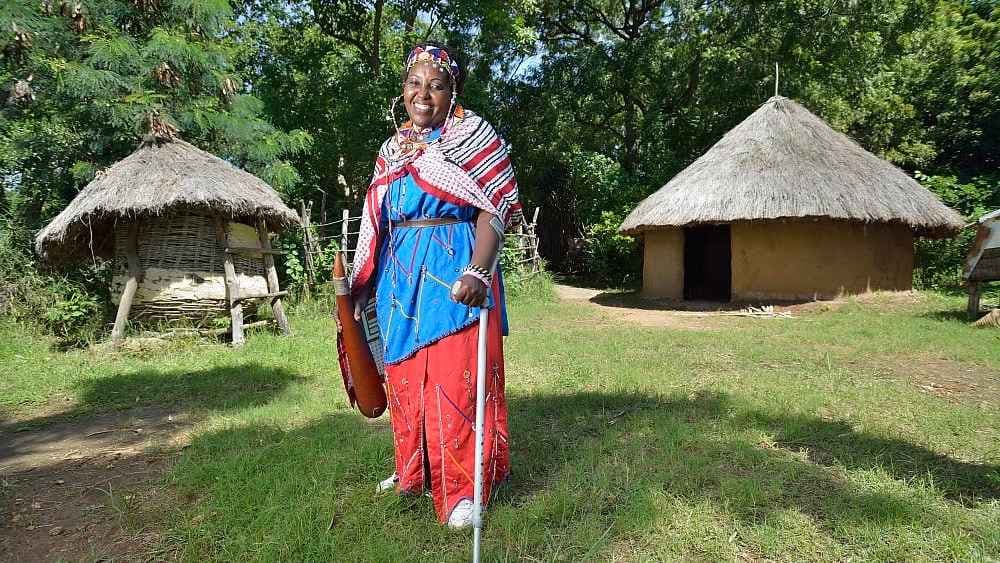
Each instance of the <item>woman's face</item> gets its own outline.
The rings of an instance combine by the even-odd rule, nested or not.
[[[411,121],[416,128],[423,129],[436,127],[443,123],[447,116],[451,101],[451,95],[452,89],[450,75],[436,64],[426,63],[416,63],[410,70],[404,81],[403,88],[403,97],[405,108]]]

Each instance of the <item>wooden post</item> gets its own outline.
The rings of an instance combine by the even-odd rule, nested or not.
[[[137,252],[138,223],[134,219],[129,225],[125,251],[127,262],[128,279],[122,294],[116,316],[112,333],[112,341],[115,346],[119,345],[124,335],[124,330],[142,272]]]
[[[970,281],[968,284],[968,290],[969,296],[967,310],[968,319],[972,321],[978,320],[980,312],[981,287],[979,283]]]
[[[326,206],[327,194],[324,190],[320,189],[322,195],[321,199],[320,220],[321,222],[319,228],[318,228],[321,239],[326,236],[327,227],[327,219]]]
[[[309,240],[310,248],[313,254],[319,254],[321,250],[318,240],[312,236],[311,231],[309,234]],[[311,227],[311,219],[313,203],[310,199],[307,206],[307,217],[309,220]],[[315,276],[315,268],[314,270],[314,278]]]
[[[304,265],[307,277],[307,287],[306,292],[308,295],[309,288],[315,284],[315,275],[311,255],[313,248],[310,233],[310,221],[309,212],[303,199],[300,205],[300,220],[303,231]]]
[[[348,252],[349,238],[349,211],[346,207],[342,212],[341,239],[340,250],[346,254],[344,254],[349,264],[353,262],[352,257]]]
[[[351,190],[344,175],[345,161],[343,156],[340,156],[338,162],[338,170],[337,181],[338,185],[342,190],[344,197],[344,203],[345,207],[342,212],[341,239],[340,250],[342,251],[346,267],[351,268],[353,264],[353,253],[348,253],[349,239],[349,223],[350,217],[349,208],[351,204]]]
[[[530,229],[531,234],[532,254],[532,273],[540,271],[540,256],[538,252],[539,239],[537,233],[537,223],[540,210],[540,206],[535,208]]]
[[[268,252],[271,248],[266,222],[262,219],[258,221],[257,229],[261,248],[265,251],[262,256],[265,268],[269,293],[276,293],[280,291],[273,255]],[[283,335],[290,335],[291,333],[288,321],[284,311],[281,299],[277,296],[272,303],[272,309],[276,321]]]
[[[244,335],[242,303],[239,298],[239,287],[233,260],[233,254],[224,252],[228,245],[225,223],[222,217],[215,215],[215,220],[217,240],[224,256],[224,275],[227,301],[230,308],[232,345],[237,347],[242,345],[245,341]]]

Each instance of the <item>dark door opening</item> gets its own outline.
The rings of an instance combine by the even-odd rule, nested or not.
[[[709,225],[684,228],[684,300],[730,301],[731,297],[731,249],[729,225]]]

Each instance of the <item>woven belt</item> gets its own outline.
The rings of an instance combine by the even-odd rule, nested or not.
[[[456,218],[444,217],[446,218],[434,218],[418,219],[395,222],[391,223],[394,228],[416,228],[455,224],[465,222]]]

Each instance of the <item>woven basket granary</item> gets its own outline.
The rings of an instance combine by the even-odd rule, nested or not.
[[[114,270],[111,293],[120,308],[112,338],[120,338],[126,320],[138,321],[189,320],[197,324],[228,311],[237,325],[242,325],[242,311],[252,312],[263,301],[273,302],[285,293],[279,290],[269,236],[299,222],[297,215],[283,203],[279,195],[262,180],[228,162],[179,139],[160,139],[143,142],[135,152],[102,172],[36,237],[36,252],[49,263],[57,264],[96,259],[113,260]],[[276,319],[287,334],[287,320],[276,310]],[[234,334],[234,342],[243,336]]]
[[[130,318],[141,321],[188,320],[199,322],[228,313],[224,275],[224,249],[217,244],[214,221],[210,216],[193,214],[172,214],[154,217],[143,223],[138,232],[137,253],[144,274],[135,295]],[[252,294],[262,294],[268,292],[263,260],[260,256],[237,255],[233,259],[240,291]],[[111,289],[112,299],[117,304],[128,277],[125,252],[127,231],[119,228],[115,235],[114,272]],[[237,222],[230,222],[226,225],[227,247],[254,247],[257,243],[258,234],[256,228]],[[256,304],[250,301],[246,306],[252,313]]]

